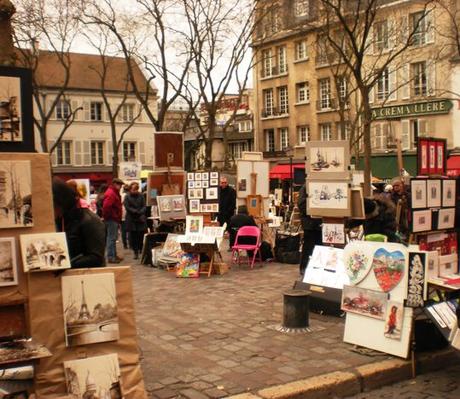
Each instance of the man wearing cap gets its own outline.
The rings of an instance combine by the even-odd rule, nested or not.
[[[118,232],[122,217],[122,205],[120,191],[124,184],[122,180],[114,177],[111,184],[104,194],[102,214],[106,227],[107,234],[106,245],[108,263],[119,263],[122,259],[117,256],[116,247],[116,243]]]
[[[403,199],[403,198],[406,194],[404,184],[400,177],[396,177],[392,179],[391,184],[392,186],[391,199],[395,206],[397,206],[398,202]]]

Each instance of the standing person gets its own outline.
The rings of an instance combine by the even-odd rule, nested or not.
[[[102,213],[104,196],[108,186],[107,184],[102,184],[99,188],[96,198],[96,214],[100,217],[102,218]]]
[[[404,184],[400,177],[394,177],[391,182],[392,188],[391,195],[391,199],[395,206],[397,206],[399,201],[404,199],[404,198],[406,194]]]
[[[322,220],[318,218],[313,218],[307,214],[307,206],[306,202],[307,198],[306,188],[306,184],[304,183],[299,192],[298,205],[303,231],[303,236],[302,253],[299,268],[300,275],[303,276],[305,272],[309,259],[313,252],[314,246],[322,244],[321,224]]]
[[[147,228],[146,219],[146,208],[144,196],[139,190],[139,185],[136,181],[129,185],[129,191],[126,195],[123,203],[126,210],[126,216],[125,223],[126,230],[129,234],[129,239],[131,248],[134,252],[134,259],[138,259],[142,248],[144,234]]]
[[[219,210],[217,218],[221,227],[227,222],[227,230],[229,224],[230,218],[234,215],[236,206],[236,192],[233,188],[228,185],[227,177],[222,176],[220,180]]]
[[[124,206],[122,209],[121,231],[121,236],[124,249],[128,249],[128,233],[126,227],[126,209]],[[126,184],[125,184],[122,189],[120,194],[122,203],[123,203],[126,196],[129,193],[130,189],[130,185]]]
[[[106,226],[107,236],[107,242],[106,244],[108,263],[119,263],[123,259],[117,256],[116,246],[116,242],[118,234],[118,230],[121,222],[122,214],[122,206],[120,192],[121,188],[125,183],[120,179],[114,178],[111,184],[104,194],[102,210],[102,216]]]

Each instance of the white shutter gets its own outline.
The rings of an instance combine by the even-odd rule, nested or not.
[[[77,110],[78,106],[79,106],[78,101],[74,100],[72,100],[71,103],[71,111],[74,112]],[[78,120],[79,115],[79,111],[77,111],[75,115],[75,120]]]
[[[86,140],[84,141],[83,142],[83,165],[85,166],[89,166],[91,163],[90,144],[91,143],[87,140]]]
[[[405,120],[401,121],[401,149],[404,150],[410,150],[411,146],[410,121],[408,120]]]
[[[389,18],[387,22],[388,30],[388,45],[389,49],[393,49],[396,45],[399,39],[397,29],[397,25],[394,19],[390,18]]]
[[[142,122],[143,120],[143,107],[142,105],[138,105],[138,117],[137,122]]]
[[[374,103],[375,87],[375,85],[373,85],[369,90],[369,95],[368,93],[369,99],[369,103]]]
[[[74,154],[75,164],[76,166],[80,166],[83,164],[82,151],[82,145],[81,141],[75,140],[74,143]]]
[[[374,35],[374,29],[372,25],[369,30],[368,37],[366,45],[366,53],[369,55],[373,55],[374,53],[375,40]]]
[[[104,111],[105,120],[106,122],[110,122],[109,107],[111,107],[111,106],[110,102],[107,107],[106,105],[104,108],[105,113]],[[105,106],[105,103],[104,104]]]
[[[377,133],[377,127],[379,126],[378,123],[371,127],[371,148],[372,150],[376,149],[377,145],[377,139],[376,141]]]
[[[394,69],[390,69],[389,67],[389,96],[388,101],[393,101],[397,100],[397,71]]]
[[[425,38],[426,43],[433,43],[434,41],[434,30],[435,32],[434,25],[434,9],[430,9],[432,10],[426,10],[425,21],[426,25],[426,29]]]
[[[83,103],[84,116],[84,120],[86,121],[90,121],[90,106],[89,102],[85,101]]]
[[[401,97],[402,99],[406,99],[410,98],[410,86],[409,72],[410,64],[404,64],[400,70],[400,75],[401,79],[400,86],[401,84],[400,90],[401,88]]]
[[[112,165],[113,163],[113,148],[112,141],[110,140],[108,141],[107,142],[107,152],[108,156],[107,163],[108,165]]]
[[[401,35],[401,39],[402,45],[403,47],[407,45],[407,42],[409,38],[409,30],[408,15],[401,17],[400,22]]]
[[[427,92],[429,96],[433,96],[435,95],[436,87],[436,71],[435,66],[436,68],[435,62],[428,62],[426,63],[427,73]]]
[[[119,104],[117,104],[116,107],[117,110],[119,107],[119,111],[117,115],[117,118],[116,118],[118,122],[123,122],[123,105]]]
[[[51,158],[51,162],[53,166],[56,166],[57,164],[57,157],[56,153],[57,149],[56,149],[50,154]],[[48,152],[54,144],[54,141],[50,140],[48,142]]]
[[[423,119],[419,119],[418,122],[418,136],[421,137],[426,137],[427,135],[427,120]]]
[[[139,158],[140,162],[144,165],[146,163],[145,144],[143,141],[140,141],[139,144]]]

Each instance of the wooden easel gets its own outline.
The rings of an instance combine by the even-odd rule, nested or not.
[[[174,153],[168,153],[167,156],[167,170],[166,175],[168,184],[163,184],[162,186],[161,195],[172,195],[181,194],[181,190],[179,186],[177,184],[173,184],[171,181],[171,173],[170,166],[171,164],[174,160]]]
[[[204,274],[210,277],[213,271],[214,267],[214,259],[216,252],[219,253],[219,251],[216,242],[210,244],[196,243],[198,244],[193,245],[189,243],[181,243],[181,247],[184,252],[197,254],[204,253],[208,256],[210,260],[207,268],[202,267],[202,263],[200,261],[199,274]]]

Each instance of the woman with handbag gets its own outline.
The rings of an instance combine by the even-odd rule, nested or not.
[[[139,254],[142,250],[143,240],[144,234],[147,228],[145,211],[146,213],[146,208],[144,196],[139,191],[139,185],[136,181],[129,185],[129,191],[126,195],[123,203],[126,210],[125,225],[126,223],[126,230],[129,234],[129,239],[131,248],[134,252],[134,259],[139,259]]]

